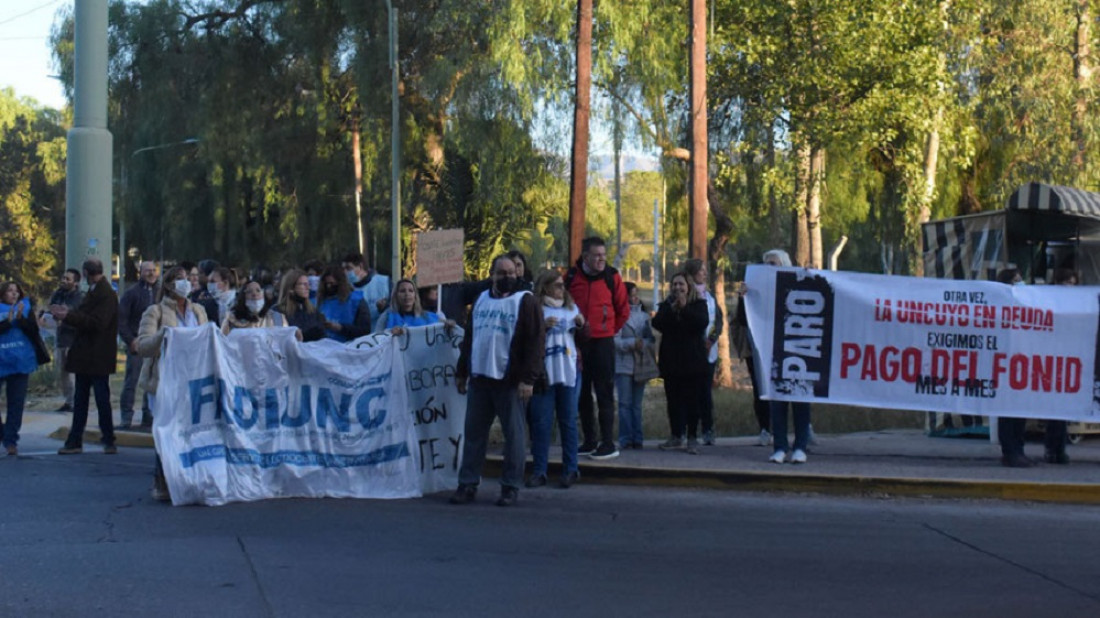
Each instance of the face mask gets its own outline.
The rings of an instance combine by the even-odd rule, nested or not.
[[[311,292],[317,292],[320,282],[320,276],[317,276],[307,276],[307,278]]]
[[[246,301],[246,305],[249,310],[254,313],[259,313],[263,309],[265,302],[263,299],[256,299],[254,300],[250,299]]]
[[[348,279],[350,283],[354,284],[357,280],[357,278],[355,274],[355,271],[350,269],[346,271],[347,280]]]
[[[191,290],[191,285],[189,280],[185,279],[178,279],[174,281],[174,288],[177,294],[182,297],[186,297],[190,294]]]
[[[209,282],[207,285],[207,289],[209,294],[216,297],[220,294],[219,288],[218,288],[217,284],[213,282]]]
[[[509,294],[515,291],[517,283],[517,277],[502,277],[504,278],[497,279],[494,285],[499,293],[504,294]]]

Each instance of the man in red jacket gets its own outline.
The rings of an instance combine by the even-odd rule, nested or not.
[[[590,326],[590,340],[578,345],[582,366],[582,371],[579,409],[583,438],[578,454],[588,454],[594,459],[610,459],[619,455],[614,436],[614,405],[613,384],[615,372],[614,359],[614,335],[625,325],[630,313],[627,291],[617,270],[607,265],[607,253],[605,241],[598,236],[582,240],[582,254],[576,265],[567,272],[566,281],[571,296]],[[597,445],[592,395],[594,389],[598,408],[600,440]]]

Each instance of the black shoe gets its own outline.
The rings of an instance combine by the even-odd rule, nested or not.
[[[1011,455],[1006,455],[1002,457],[1001,464],[1006,467],[1017,468],[1029,468],[1034,466],[1036,463],[1029,458],[1021,454],[1013,454]]]
[[[634,442],[631,444],[631,448],[637,450],[643,450],[645,445],[641,442]]]
[[[604,460],[618,457],[620,453],[613,442],[603,442],[590,455],[591,458],[597,460]]]
[[[477,485],[465,484],[460,484],[448,501],[452,504],[464,504],[472,502],[475,500],[477,491]]]
[[[66,445],[58,450],[58,455],[67,455],[78,454],[82,453],[82,446],[70,446]]]
[[[597,450],[597,442],[590,442],[586,441],[578,447],[577,455],[589,455]]]
[[[118,453],[118,449],[116,445],[112,443],[104,446],[103,453],[109,455],[113,455]]]
[[[128,431],[132,429],[132,424],[129,422],[123,422],[118,425],[115,428],[116,431]]]
[[[547,479],[546,475],[541,474],[531,476],[525,483],[525,487],[530,488],[535,488],[545,486],[547,483]]]
[[[561,478],[559,486],[564,489],[568,489],[579,480],[580,476],[579,471],[575,471],[566,475]]]
[[[71,412],[72,410],[72,406],[67,403],[60,405],[60,407],[55,411],[59,413],[66,412]]]
[[[1047,463],[1064,465],[1069,463],[1069,458],[1065,451],[1055,451],[1047,450],[1045,453],[1044,459]]]
[[[496,503],[497,506],[505,507],[514,505],[518,498],[518,490],[514,487],[502,487],[500,496]]]

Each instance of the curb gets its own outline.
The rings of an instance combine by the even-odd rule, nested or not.
[[[115,445],[122,447],[154,448],[154,440],[151,433],[128,431],[115,431]],[[102,438],[101,432],[97,429],[85,429],[83,442],[87,444],[98,444]],[[71,429],[64,425],[48,435],[49,438],[64,441],[68,438]]]
[[[604,464],[583,464],[579,466],[582,483],[659,487],[711,489],[760,492],[809,493],[870,497],[898,496],[903,497],[961,499],[986,499],[1074,504],[1100,504],[1100,485],[1092,484],[965,480],[800,474],[796,475],[759,472],[643,468]],[[486,471],[500,476],[502,456],[491,455],[486,458]],[[560,474],[560,463],[548,466],[553,473]]]
[[[1100,504],[1100,484],[1022,482],[1014,481],[958,480],[864,476],[844,476],[813,474],[781,474],[728,470],[703,470],[672,468],[645,468],[604,463],[580,463],[581,483],[673,488],[726,490],[757,492],[808,493],[868,497],[897,497],[1005,500],[1073,504]],[[117,431],[115,444],[128,447],[153,448],[155,443],[150,432]],[[483,472],[489,477],[500,477],[503,456],[490,454],[486,458]],[[84,435],[85,443],[98,443],[102,433],[96,429],[87,429]],[[48,437],[64,441],[69,435],[69,427],[61,427]],[[549,472],[560,475],[560,463],[550,462]]]

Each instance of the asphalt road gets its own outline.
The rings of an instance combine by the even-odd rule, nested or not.
[[[35,455],[0,460],[0,615],[5,616],[755,616],[1100,616],[1100,511],[1093,507],[966,501],[879,500],[577,485],[569,490],[546,488],[522,492],[516,508],[495,507],[496,484],[487,481],[477,504],[452,507],[443,495],[404,501],[286,500],[216,507],[171,507],[148,500],[152,464],[150,451],[130,449],[110,458],[93,446],[82,456]]]

